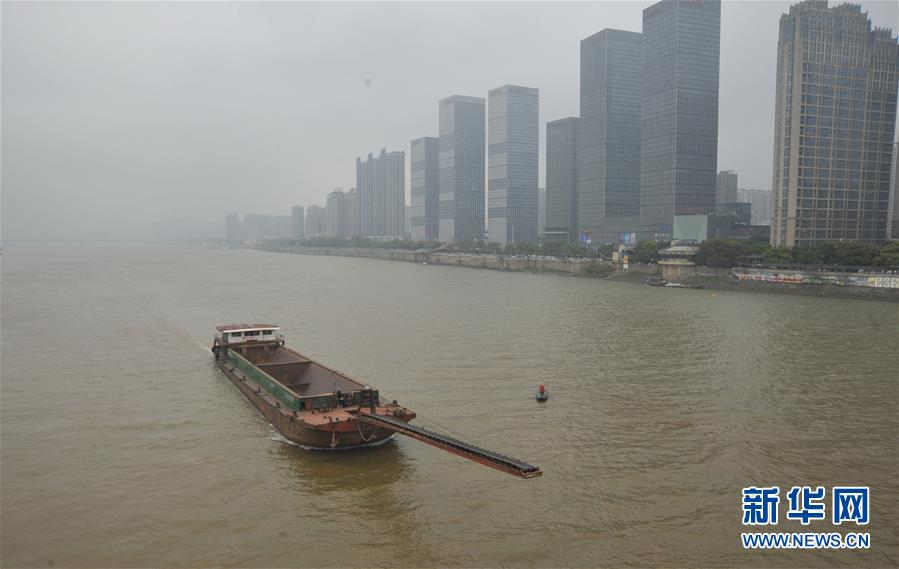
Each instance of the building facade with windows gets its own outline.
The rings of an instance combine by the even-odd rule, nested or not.
[[[239,215],[236,213],[227,213],[225,219],[225,237],[227,241],[232,242],[239,240],[240,234],[240,224]]]
[[[301,205],[292,206],[291,213],[291,237],[296,240],[301,240],[305,238],[304,221],[305,223],[304,215],[305,217],[304,209]]]
[[[872,22],[856,3],[829,7],[826,0],[806,0],[793,6],[780,19],[777,65],[773,189],[773,213],[770,241],[772,245],[801,246],[827,240],[883,241],[887,234],[892,160],[899,75],[899,45],[891,30],[872,27]]]
[[[899,185],[899,144],[894,144],[893,155],[893,170],[891,180],[891,205],[890,210],[892,211],[890,228],[888,232],[889,239],[894,240],[899,240],[899,195],[897,195],[897,185]]]
[[[305,236],[306,239],[314,239],[325,235],[326,227],[326,215],[325,208],[317,205],[310,205],[306,210],[304,226]]]
[[[325,211],[325,235],[344,239],[358,235],[355,225],[356,188],[346,191],[336,190],[327,195]]]
[[[423,137],[411,141],[410,162],[411,190],[411,203],[410,218],[412,240],[439,240],[439,139],[435,137]]]
[[[712,213],[716,202],[720,36],[720,18],[721,4],[719,0],[697,0],[691,1],[663,0],[643,10],[643,55],[641,107],[640,214],[648,237],[664,239],[670,233],[674,216]]]
[[[539,95],[538,89],[513,85],[505,85],[488,91],[488,168],[487,185],[488,240],[503,245],[520,242],[538,242],[537,202],[539,137],[538,115]]]
[[[575,227],[568,227],[592,236],[592,243],[616,242],[620,232],[636,232],[640,227],[641,96],[643,37],[640,33],[609,29],[605,29],[580,41],[580,106],[579,131],[580,135],[577,184],[578,214]]]
[[[405,234],[405,153],[401,151],[388,152],[383,148],[378,156],[374,156],[370,153],[365,161],[360,158],[356,158],[356,184],[354,220],[354,234],[375,237],[396,237],[402,239]]]
[[[738,201],[737,195],[738,191],[738,176],[736,172],[730,171],[720,171],[717,176],[716,193],[716,204],[734,203]]]
[[[439,101],[439,199],[438,212],[439,240],[449,243],[483,239],[485,226],[485,98],[454,95]]]
[[[546,207],[544,231],[544,241],[564,241],[574,244],[578,242],[578,172],[580,133],[578,117],[568,117],[548,122],[546,126]]]
[[[770,190],[738,188],[737,193],[737,201],[743,203],[747,203],[751,204],[751,225],[770,225],[772,213],[772,193]]]

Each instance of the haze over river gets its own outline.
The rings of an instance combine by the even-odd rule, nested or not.
[[[2,567],[270,566],[349,567],[892,566],[899,566],[899,348],[897,307],[891,303],[701,290],[673,290],[612,281],[342,258],[175,246],[10,246],[2,256],[2,467]],[[521,480],[402,437],[372,450],[313,452],[288,445],[213,364],[209,348],[215,325],[241,321],[279,323],[290,347],[376,387],[457,436],[543,467],[543,478]],[[786,490],[795,484],[827,487],[843,484],[871,486],[871,523],[862,528],[826,522],[782,523],[769,531],[870,531],[872,550],[761,552],[741,549],[741,489],[747,485],[780,485],[782,520],[786,510]],[[537,404],[533,393],[542,381],[552,392],[548,404]]]

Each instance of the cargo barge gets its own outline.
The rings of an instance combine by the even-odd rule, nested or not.
[[[399,433],[462,457],[523,478],[530,478],[542,475],[541,469],[524,462],[409,423],[417,414],[394,401],[384,401],[377,390],[286,347],[278,326],[273,324],[231,324],[217,326],[212,348],[216,364],[224,374],[285,438],[303,447],[314,449],[347,449],[380,444]]]

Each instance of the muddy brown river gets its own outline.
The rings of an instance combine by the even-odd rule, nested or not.
[[[0,449],[1,563],[3,567],[627,567],[886,567],[899,565],[899,316],[895,303],[699,290],[677,290],[583,278],[186,246],[12,245],[2,255],[2,373]],[[335,452],[311,452],[287,444],[216,368],[208,350],[215,325],[236,321],[278,322],[289,346],[379,388],[422,416],[422,424],[539,465],[546,475],[532,480],[518,479],[400,437],[376,449]],[[871,550],[745,551],[740,543],[742,487],[775,484],[784,489],[794,485],[865,485],[871,488],[870,524]],[[782,522],[775,531],[853,531],[827,522]],[[534,390],[545,382],[552,395],[546,405],[534,402]]]

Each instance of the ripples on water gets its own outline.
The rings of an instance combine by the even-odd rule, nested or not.
[[[582,566],[896,566],[899,453],[899,395],[896,304],[713,291],[671,290],[616,282],[375,261],[182,247],[14,247],[4,250],[2,281],[2,566],[60,566]],[[342,453],[310,452],[273,439],[273,430],[214,367],[207,349],[213,326],[224,321],[278,321],[291,346],[373,385],[458,436],[538,464],[547,474],[531,481],[518,480],[401,437],[378,448]],[[857,484],[872,486],[872,551],[745,553],[740,546],[740,489],[749,484]],[[545,406],[532,401],[536,385],[546,382],[553,396]],[[831,531],[829,522],[809,530]]]

